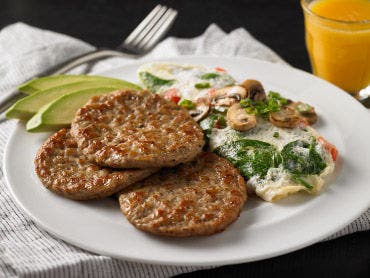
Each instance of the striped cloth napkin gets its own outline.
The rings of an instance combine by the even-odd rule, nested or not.
[[[203,267],[152,265],[125,261],[90,253],[56,238],[36,226],[15,203],[6,186],[2,168],[0,171],[0,277],[169,277],[179,274],[204,269]],[[11,89],[40,72],[70,57],[75,56],[94,49],[94,47],[84,42],[64,35],[42,30],[21,23],[17,23],[0,30],[0,99],[5,96]],[[285,63],[278,55],[264,45],[254,39],[246,30],[239,28],[227,34],[221,30],[218,26],[213,24],[201,36],[191,39],[168,38],[162,42],[144,58],[157,58],[184,55],[240,56],[260,59],[280,63]],[[89,66],[81,66],[72,73],[95,73],[126,64],[133,60],[119,58],[111,58]],[[370,209],[364,214],[344,229],[329,238],[329,239],[351,233],[370,229]],[[15,126],[15,121],[0,122],[0,161],[3,161],[4,149],[9,136]]]

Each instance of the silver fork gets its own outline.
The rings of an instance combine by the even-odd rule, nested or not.
[[[177,11],[162,5],[157,5],[140,23],[115,50],[101,48],[84,54],[66,61],[47,70],[34,77],[34,78],[53,75],[63,74],[80,65],[110,57],[123,57],[138,58],[151,50],[169,30],[177,16]],[[16,90],[15,90],[0,102],[0,122],[5,119],[3,113],[8,108],[16,101],[26,95]]]

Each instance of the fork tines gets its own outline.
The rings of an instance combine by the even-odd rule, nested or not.
[[[171,8],[165,7],[167,6],[157,5],[144,19],[133,31],[124,41],[119,48],[127,49],[136,53],[141,53],[148,52],[166,33],[173,23],[177,15],[177,11]]]

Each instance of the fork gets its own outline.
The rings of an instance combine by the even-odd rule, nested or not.
[[[76,67],[86,63],[96,61],[110,57],[121,57],[138,58],[149,52],[169,30],[177,16],[177,11],[173,9],[159,4],[155,7],[125,39],[115,50],[101,48],[81,55],[68,60],[49,69],[37,75],[34,78],[52,75],[64,74]],[[15,101],[27,95],[15,90],[0,102],[0,122],[6,119],[3,114],[5,110],[11,106]]]

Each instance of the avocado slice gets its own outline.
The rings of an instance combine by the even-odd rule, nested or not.
[[[78,109],[85,105],[89,100],[93,96],[101,95],[109,93],[116,89],[108,87],[100,87],[98,88],[92,88],[66,94],[49,103],[45,105],[27,122],[26,127],[27,131],[32,132],[41,132],[57,130],[64,127],[69,127]]]
[[[137,86],[129,82],[118,79],[105,77],[101,76],[85,75],[56,75],[54,76],[48,76],[34,79],[27,82],[21,85],[17,88],[22,92],[26,94],[32,94],[40,90],[44,90],[49,89],[53,87],[60,86],[66,84],[84,81],[94,81],[109,80],[113,82],[121,82],[126,85]],[[135,88],[140,90],[140,87]]]
[[[14,118],[23,120],[27,120],[37,113],[40,108],[46,104],[53,101],[59,97],[67,93],[77,92],[82,90],[91,88],[108,87],[113,89],[136,89],[141,88],[136,85],[125,81],[117,80],[101,79],[103,80],[89,81],[84,81],[67,84],[59,86],[44,90],[38,91],[30,95],[19,100],[9,108],[6,112],[6,118]]]

